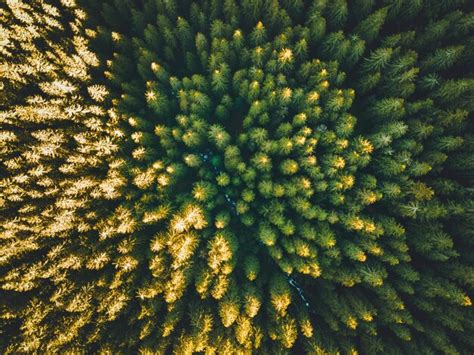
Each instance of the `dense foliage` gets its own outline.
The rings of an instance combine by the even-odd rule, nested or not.
[[[81,0],[8,0],[0,6],[0,212],[0,352],[194,353],[219,354],[246,353],[469,353],[474,347],[474,201],[474,142],[472,116],[474,108],[474,7],[469,0],[330,0],[173,0]]]

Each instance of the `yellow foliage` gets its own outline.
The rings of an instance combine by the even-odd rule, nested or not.
[[[288,63],[292,61],[293,59],[293,53],[291,49],[287,48],[283,48],[279,53],[278,56],[278,60],[283,63]]]

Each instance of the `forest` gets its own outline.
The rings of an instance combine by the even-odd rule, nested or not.
[[[474,350],[474,2],[470,0],[0,0],[0,354],[8,354],[341,354],[472,354]]]

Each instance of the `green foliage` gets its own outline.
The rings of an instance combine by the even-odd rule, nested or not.
[[[0,352],[5,353],[282,353],[469,353],[473,346],[473,215],[474,152],[473,123],[473,6],[467,1],[404,1],[202,0],[89,1],[8,0],[0,5],[0,246]]]

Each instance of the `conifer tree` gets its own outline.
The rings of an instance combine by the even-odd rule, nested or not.
[[[473,61],[474,9],[470,1],[365,0],[347,1],[266,0],[224,1],[111,0],[9,1],[0,6],[0,67],[3,73],[0,103],[1,180],[0,275],[1,352],[216,353],[469,353],[474,346],[473,193],[474,144],[472,114],[474,107]]]

